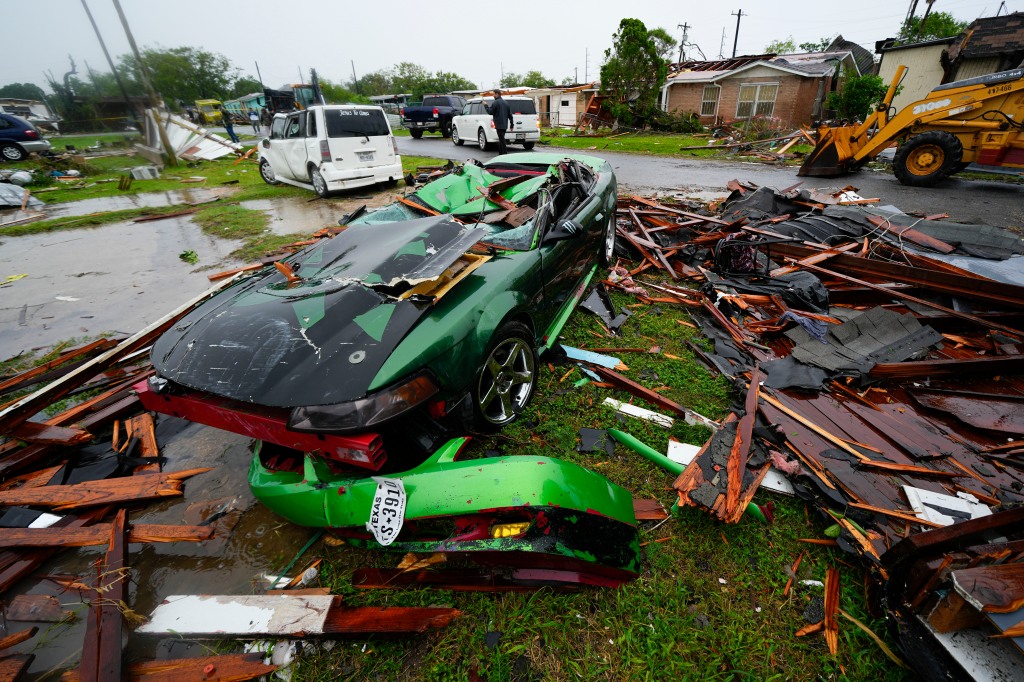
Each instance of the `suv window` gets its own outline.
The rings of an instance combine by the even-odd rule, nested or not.
[[[479,102],[471,104],[471,115],[481,115],[487,113],[485,106],[482,102]]]
[[[286,134],[288,138],[296,138],[305,137],[305,116],[292,114],[288,118]]]
[[[379,110],[352,109],[348,110],[329,109],[324,112],[327,137],[332,138],[338,138],[372,136],[385,136],[389,134],[389,128],[383,112]]]
[[[0,129],[5,129],[14,127],[14,124],[8,119],[6,117],[0,116]]]
[[[537,113],[534,101],[529,99],[519,100],[509,99],[508,102],[511,112],[515,114],[533,115]]]

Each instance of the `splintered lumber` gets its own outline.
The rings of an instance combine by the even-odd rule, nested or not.
[[[264,676],[269,677],[279,666],[263,663],[263,654],[258,652],[253,653],[231,654],[194,658],[146,661],[130,664],[127,668],[127,674],[123,679],[129,682],[186,682],[190,680],[207,680],[221,682],[242,682]],[[80,682],[82,679],[77,670],[66,671],[60,678],[60,682]]]
[[[17,645],[33,637],[38,631],[38,627],[32,625],[32,627],[16,632],[0,639],[0,651]]]
[[[92,440],[93,436],[89,432],[79,428],[50,425],[33,421],[26,421],[11,428],[10,434],[13,438],[30,443],[45,445],[51,445],[74,446],[83,444]]]
[[[51,527],[47,528],[6,528],[0,536],[0,548],[33,547],[81,547],[108,544],[112,529],[111,524],[97,524],[89,527],[73,529]],[[200,542],[212,538],[214,533],[212,526],[187,526],[148,524],[133,524],[130,529],[129,542],[135,543],[144,542],[148,543],[185,541],[192,542]]]
[[[718,423],[690,410],[610,369],[596,365],[592,368],[604,380],[629,393],[661,408],[671,411],[680,416],[690,425],[703,425],[713,430],[718,429]]]
[[[727,467],[726,514],[730,516],[735,514],[739,501],[744,475],[746,471],[757,407],[760,377],[760,369],[756,363],[752,371],[744,406],[745,414],[740,418],[736,433],[736,437],[732,446]]]
[[[779,267],[774,269],[770,273],[772,277],[777,277],[797,271],[803,266],[807,264],[815,264],[835,257],[841,254],[859,247],[860,243],[852,242],[837,247],[833,247],[823,251],[818,252],[797,261],[791,265]]]
[[[987,613],[1010,613],[1024,607],[1024,563],[1018,562],[974,567],[953,571],[951,575],[954,588],[964,599],[978,610]]]
[[[1004,374],[1018,374],[1024,372],[1024,355],[1015,354],[1003,356],[990,356],[965,359],[943,359],[899,362],[895,363],[876,363],[869,373],[870,377],[892,379],[907,379],[936,376],[957,375],[983,375],[992,376]]]
[[[109,349],[66,375],[16,402],[0,411],[0,433],[9,432],[13,427],[26,421],[44,407],[64,397],[91,377],[109,368],[126,355],[148,344],[178,319],[197,304],[234,281],[233,277],[220,282],[117,345]]]
[[[34,571],[55,553],[59,549],[52,548],[0,552],[0,594],[2,594],[16,582]],[[52,528],[58,528],[72,529],[87,526],[104,517],[108,512],[108,507],[96,507],[79,512],[77,516],[66,516],[54,524]]]
[[[834,657],[838,651],[838,624],[836,617],[839,604],[839,589],[840,575],[837,569],[830,567],[826,570],[824,608],[824,635],[830,652]]]
[[[59,485],[28,489],[22,489],[0,492],[0,505],[13,506],[21,505],[50,507],[57,510],[150,499],[168,496],[179,496],[183,494],[182,486],[184,479],[212,470],[209,468],[199,468],[171,473],[145,474],[129,477],[92,481],[69,485]]]
[[[909,226],[901,226],[892,224],[891,221],[879,216],[867,216],[868,221],[885,232],[890,232],[898,235],[903,239],[910,241],[920,246],[928,248],[947,255],[956,249],[952,245],[923,233]]]
[[[35,381],[39,380],[40,376],[52,369],[80,356],[87,355],[96,352],[102,352],[116,345],[117,341],[109,339],[102,339],[97,341],[65,352],[55,359],[42,363],[30,369],[0,381],[0,394],[29,385]]]
[[[86,618],[86,629],[79,667],[79,677],[82,682],[103,682],[122,679],[122,642],[123,618],[121,607],[126,603],[128,574],[127,512],[122,509],[117,514],[114,521],[110,526],[109,544],[103,565],[99,567],[100,575],[97,587],[98,598],[93,600]]]
[[[22,594],[13,598],[5,610],[5,617],[8,621],[49,622],[59,622],[73,617],[72,612],[66,611],[56,597],[43,594]]]
[[[169,635],[191,637],[297,637],[358,635],[380,633],[395,634],[424,632],[428,627],[444,627],[461,612],[450,608],[387,607],[369,607],[347,608],[342,606],[340,598],[335,596],[299,595],[277,595],[226,595],[216,596],[182,595],[170,596],[154,610],[150,621],[135,632],[142,634]]]
[[[639,499],[633,498],[634,515],[638,521],[658,521],[666,519],[670,516],[660,501],[656,499]]]

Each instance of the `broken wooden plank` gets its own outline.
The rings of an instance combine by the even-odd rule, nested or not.
[[[73,612],[65,610],[58,599],[54,596],[42,594],[22,594],[13,598],[6,609],[6,619],[10,621],[23,622],[59,622],[74,618]]]
[[[146,661],[130,664],[123,679],[127,682],[187,682],[191,680],[201,680],[227,682],[241,682],[263,676],[270,676],[279,666],[263,663],[263,654],[258,652],[253,653],[230,654],[193,658]],[[60,682],[81,682],[82,678],[77,670],[66,671],[60,678]]]
[[[954,588],[961,596],[977,610],[987,613],[1010,613],[1024,607],[1024,562],[982,566],[952,571],[951,577]]]
[[[34,654],[10,655],[0,659],[0,679],[4,682],[19,682],[24,676],[35,657]]]
[[[0,651],[17,645],[32,638],[38,631],[38,627],[34,626],[14,633],[0,639]]]
[[[838,570],[833,567],[829,567],[826,572],[824,608],[824,635],[830,652],[834,657],[838,651],[838,624],[836,617],[839,604],[839,589],[840,575]]]
[[[868,215],[867,220],[884,232],[890,232],[897,235],[901,238],[926,248],[945,254],[950,253],[956,249],[948,243],[923,233],[909,226],[894,225],[891,221],[880,216]]]
[[[54,527],[44,528],[6,528],[0,536],[0,548],[33,547],[81,547],[108,544],[112,529],[111,524],[98,524],[88,527],[72,529]],[[200,542],[213,538],[214,530],[212,526],[191,526],[148,524],[133,524],[130,529],[129,542],[136,543],[158,543],[183,541],[192,542]]]
[[[818,252],[799,260],[788,266],[782,266],[774,269],[770,272],[771,277],[777,277],[794,272],[798,270],[805,265],[810,264],[814,264],[828,260],[836,256],[854,249],[860,245],[856,242],[851,242],[838,247],[833,247],[826,250]]]
[[[336,636],[378,633],[419,633],[430,627],[443,627],[461,612],[451,608],[377,607],[344,608],[337,596],[289,595],[227,595],[215,596],[181,595],[170,596],[154,610],[151,620],[136,631],[141,634],[151,634],[196,637],[243,637],[266,636],[289,637]]]
[[[46,486],[41,488],[21,489],[0,492],[0,505],[13,506],[21,505],[50,507],[57,510],[141,500],[169,496],[183,495],[182,480],[212,470],[208,468],[198,468],[179,472],[140,475],[130,477],[91,481],[70,485]]]
[[[21,441],[43,445],[77,446],[91,441],[93,437],[88,431],[79,428],[50,425],[29,420],[15,426],[10,431],[10,436]]]
[[[86,620],[86,631],[79,666],[79,677],[82,682],[105,682],[122,679],[123,655],[122,645],[123,615],[121,609],[127,598],[128,568],[127,513],[123,508],[117,514],[110,528],[108,548],[103,565],[97,568],[100,572],[97,588],[98,598],[92,601]]]
[[[680,416],[690,425],[703,425],[713,430],[718,429],[718,423],[700,415],[649,389],[608,368],[594,365],[593,369],[605,380],[615,385],[619,388],[635,396],[645,400],[664,409],[671,411]]]
[[[732,445],[727,466],[727,488],[725,504],[725,514],[730,517],[735,515],[747,466],[747,461],[751,444],[758,401],[759,385],[761,377],[759,367],[756,362],[752,370],[744,407],[745,413],[739,420],[735,439]]]
[[[658,499],[639,499],[633,498],[634,515],[638,521],[658,521],[666,519],[669,515],[664,506]]]
[[[67,351],[54,359],[40,364],[30,369],[0,381],[0,394],[29,385],[45,373],[74,359],[96,352],[102,352],[116,345],[117,341],[110,339],[102,339],[92,343]]]

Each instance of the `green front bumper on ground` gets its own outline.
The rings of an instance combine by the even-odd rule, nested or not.
[[[488,563],[531,567],[561,571],[595,572],[621,580],[632,579],[639,570],[639,545],[631,494],[600,475],[569,462],[545,457],[515,456],[455,461],[456,456],[469,439],[462,438],[450,440],[422,464],[409,471],[386,477],[401,480],[407,495],[403,529],[395,541],[384,549],[405,552],[461,552]],[[378,483],[372,477],[333,474],[322,460],[306,455],[302,472],[272,471],[262,464],[259,443],[249,471],[249,481],[255,497],[278,514],[299,525],[332,528],[359,546],[382,548],[366,529]]]

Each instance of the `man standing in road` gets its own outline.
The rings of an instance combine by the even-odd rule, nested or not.
[[[506,130],[511,127],[514,127],[514,121],[510,106],[501,96],[501,90],[496,88],[493,92],[494,94],[494,100],[490,107],[490,111],[498,139],[499,154],[506,154],[508,151],[505,139]]]
[[[249,109],[248,116],[250,123],[252,126],[255,134],[258,136],[260,135],[260,118],[258,113],[254,109]]]
[[[222,123],[229,138],[234,143],[239,143],[239,139],[233,128],[233,122],[231,116],[231,114],[226,111],[222,111]]]

